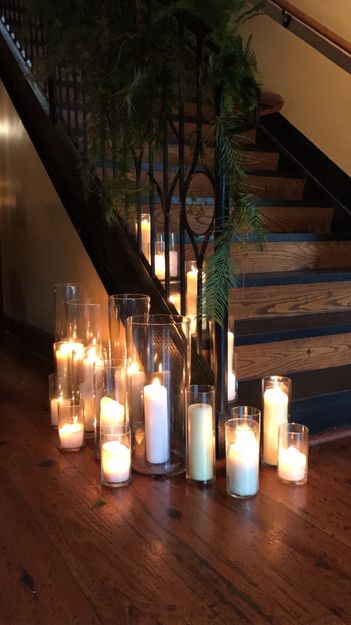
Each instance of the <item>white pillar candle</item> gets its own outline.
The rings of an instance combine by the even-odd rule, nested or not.
[[[101,447],[101,464],[102,480],[109,483],[114,484],[122,483],[128,480],[130,476],[131,458],[131,451],[128,446],[118,441],[105,441]]]
[[[228,345],[227,349],[228,363],[228,372],[231,372],[233,369],[234,348],[234,334],[233,332],[229,330],[227,334]]]
[[[186,312],[187,316],[193,317],[197,315],[197,289],[198,271],[195,266],[192,266],[190,271],[187,272],[186,277],[187,281],[186,304]]]
[[[259,445],[254,432],[246,427],[237,426],[236,435],[236,442],[230,444],[227,453],[226,463],[227,465],[227,471],[228,489],[231,493],[242,497],[255,495],[258,489],[259,469]]]
[[[264,391],[264,397],[263,426],[264,433],[263,440],[263,459],[266,464],[271,465],[277,465],[278,459],[278,431],[279,425],[288,421],[288,396],[279,386],[275,386]]]
[[[170,250],[169,254],[170,266],[170,277],[177,277],[178,275],[178,252],[174,250]]]
[[[150,245],[151,227],[149,218],[143,218],[141,221],[141,239],[142,251],[149,262],[150,260]]]
[[[278,462],[278,474],[280,478],[287,481],[296,482],[304,480],[305,476],[307,461],[306,454],[300,451],[295,446],[289,446],[287,449],[282,447],[279,449]]]
[[[180,314],[181,308],[181,296],[179,292],[173,292],[169,297],[169,302],[171,302],[175,307],[178,313],[179,314]]]
[[[72,450],[79,449],[83,444],[84,432],[84,428],[82,423],[65,423],[59,427],[59,433],[60,443],[62,448],[68,450]]]
[[[96,347],[90,347],[87,351],[85,358],[83,360],[83,376],[85,388],[87,389],[89,388],[91,393],[93,393],[94,387],[94,368],[96,364],[102,366],[102,361],[98,355]]]
[[[100,402],[100,428],[104,427],[108,427],[117,426],[123,425],[124,421],[124,406],[115,400],[107,396],[103,396]]]
[[[188,477],[193,480],[202,481],[208,481],[213,479],[214,464],[214,445],[212,408],[210,404],[198,403],[189,406],[188,411],[188,432],[187,430],[188,440],[187,450],[188,456]]]
[[[144,403],[145,425],[145,437],[146,459],[149,463],[156,464],[160,464],[169,461],[169,438],[168,399],[168,395],[166,387],[160,384],[159,380],[156,377],[151,384],[144,386]]]
[[[228,401],[234,401],[236,398],[236,376],[234,372],[228,370]]]
[[[155,254],[154,258],[155,262],[155,273],[157,277],[161,280],[165,280],[165,256],[164,252],[160,252],[162,253]]]

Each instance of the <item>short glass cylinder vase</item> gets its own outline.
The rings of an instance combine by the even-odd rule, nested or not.
[[[262,383],[263,428],[263,437],[262,456],[263,462],[267,465],[276,466],[278,462],[278,429],[280,424],[288,422],[290,410],[291,392],[291,379],[284,376],[273,375],[263,378]]]
[[[178,277],[178,252],[176,248],[176,234],[173,232],[169,234],[169,267],[170,279]],[[165,255],[166,241],[163,233],[159,233],[156,240],[155,247],[155,253],[156,255],[158,250]],[[158,276],[156,269],[156,258],[155,260],[155,272]]]
[[[97,302],[94,302],[89,299],[84,300],[75,300],[67,302],[67,330],[68,338],[74,341],[79,341],[86,345],[96,345],[101,344],[101,304]]]
[[[154,257],[155,269],[155,274],[159,280],[164,281],[165,279],[165,246],[164,241],[155,241],[155,253]]]
[[[225,424],[226,468],[226,488],[227,494],[233,497],[245,499],[253,497],[257,494],[259,486],[259,468],[260,446],[260,411],[255,409],[256,412],[252,412],[246,407],[238,407],[234,410],[245,408],[242,412],[246,416],[235,417],[228,420]]]
[[[58,403],[63,400],[64,396],[64,386],[61,381],[57,377],[55,373],[51,373],[48,377],[49,396],[50,412],[50,417],[51,427],[57,429],[58,425]]]
[[[126,335],[126,323],[128,318],[137,315],[148,315],[150,308],[150,298],[147,294],[131,293],[123,293],[109,296],[109,321],[110,343],[110,359],[126,359],[127,352]]]
[[[173,475],[181,473],[185,470],[185,389],[189,382],[190,370],[190,320],[185,317],[166,315],[152,315],[130,318],[127,323],[128,367],[127,396],[129,415],[132,430],[134,454],[133,459],[133,469],[139,472],[154,475]]]
[[[308,449],[309,429],[305,426],[301,424],[292,422],[279,425],[278,468],[277,473],[278,478],[284,483],[292,485],[302,485],[307,482],[308,472]]]
[[[63,340],[68,337],[67,330],[67,301],[80,300],[85,297],[85,288],[83,285],[76,283],[58,283],[53,286],[54,298],[55,328],[55,341]]]
[[[96,396],[100,396],[97,406],[95,428],[95,444],[98,458],[99,456],[101,431],[109,427],[116,428],[124,426],[127,422],[126,415],[126,364],[124,360],[114,360],[112,361],[107,361],[104,372],[103,378],[99,381],[102,385],[98,391],[96,388]],[[96,377],[96,383],[98,383],[97,374]]]
[[[130,483],[131,477],[131,431],[128,425],[106,425],[101,428],[101,481],[102,485],[115,488],[124,486]]]
[[[58,404],[58,431],[61,449],[69,452],[79,451],[83,445],[84,441],[84,432],[83,405],[79,398],[74,397],[70,398],[64,398]]]
[[[215,390],[213,386],[205,385],[191,385],[185,390],[186,398],[186,477],[188,481],[195,483],[207,485],[215,482]]]

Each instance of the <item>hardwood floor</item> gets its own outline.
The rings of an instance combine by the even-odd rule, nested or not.
[[[232,500],[225,495],[224,470],[220,466],[215,486],[206,490],[187,485],[183,478],[161,480],[134,476],[131,487],[111,492],[100,487],[98,464],[94,461],[91,446],[76,454],[63,454],[57,449],[57,434],[50,430],[47,403],[47,366],[26,351],[24,346],[7,338],[0,347],[0,400],[1,422],[0,447],[0,625],[349,625],[351,621],[351,500],[351,438],[311,448],[309,481],[306,487],[290,488],[278,483],[273,469],[261,469],[260,495],[251,501]]]

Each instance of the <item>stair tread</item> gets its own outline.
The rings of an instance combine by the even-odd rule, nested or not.
[[[238,320],[235,325],[236,339],[236,345],[239,346],[251,344],[264,343],[314,337],[351,332],[351,310],[346,310],[340,312],[309,314],[294,316],[286,316],[270,318]]]
[[[254,286],[268,286],[294,284],[301,284],[323,282],[328,282],[351,281],[351,270],[348,268],[341,268],[337,269],[320,269],[304,271],[302,270],[286,272],[281,272],[253,273],[247,274],[239,279],[238,286],[242,287],[243,286],[249,287]]]

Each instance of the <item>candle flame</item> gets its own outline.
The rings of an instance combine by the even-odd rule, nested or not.
[[[163,369],[162,368],[162,363],[160,363],[159,366],[158,370],[160,374],[161,372],[162,374]]]
[[[154,378],[152,383],[155,384],[161,385],[160,384],[160,382],[158,378],[156,378],[158,377]]]

